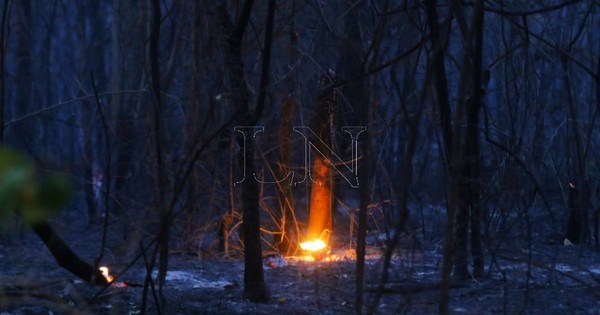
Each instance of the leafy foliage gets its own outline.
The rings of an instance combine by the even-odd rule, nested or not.
[[[5,149],[0,149],[0,221],[5,223],[7,218],[14,214],[19,214],[26,224],[30,225],[45,220],[58,213],[63,206],[70,200],[71,194],[71,189],[69,181],[64,176],[52,175],[41,179],[37,178],[34,165],[31,161],[21,154],[11,150]]]

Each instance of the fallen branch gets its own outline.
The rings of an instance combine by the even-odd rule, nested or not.
[[[56,262],[62,267],[86,282],[94,283],[100,285],[107,285],[108,283],[99,270],[96,269],[91,265],[85,262],[74,252],[68,246],[59,236],[48,222],[42,220],[42,222],[34,224],[31,227],[35,234],[38,235],[55,258]]]

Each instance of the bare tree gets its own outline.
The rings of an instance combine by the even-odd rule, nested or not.
[[[7,39],[6,26],[8,22],[9,14],[9,0],[5,0],[3,5],[2,16],[0,22],[0,143],[3,143],[4,139],[5,109],[6,111],[6,92],[5,73],[6,45]]]
[[[479,168],[479,129],[478,124],[481,107],[482,91],[482,68],[484,4],[482,0],[476,3],[469,29],[463,6],[455,0],[451,4],[453,14],[459,27],[465,52],[458,95],[458,106],[455,117],[454,129],[451,135],[444,135],[447,151],[449,181],[447,186],[449,190],[446,235],[444,249],[444,262],[442,272],[442,286],[440,290],[440,300],[439,313],[447,313],[448,291],[450,284],[450,271],[453,264],[453,278],[461,280],[469,277],[468,264],[468,233],[470,224],[473,257],[475,265],[474,272],[476,276],[481,276],[483,272],[483,257],[481,252],[480,229],[480,212],[477,200],[479,196],[478,180]],[[449,132],[448,119],[445,115],[449,113],[448,104],[442,104],[448,99],[447,94],[441,96],[440,113],[445,133]],[[436,76],[437,90],[443,93],[445,76],[442,72],[438,71]],[[428,5],[430,25],[437,23],[435,9],[431,0]],[[470,97],[464,97],[468,92]],[[437,28],[433,26],[432,30]]]
[[[249,0],[244,2],[239,19],[235,26],[231,21],[227,8],[226,3],[219,3],[216,9],[216,13],[220,21],[224,34],[226,61],[232,94],[240,116],[237,125],[252,128],[259,119],[264,107],[269,74],[269,66],[275,10],[275,2],[271,0],[269,2],[266,26],[265,45],[263,54],[261,80],[256,105],[253,109],[249,107],[249,94],[244,74],[244,64],[241,53],[242,40],[250,17],[254,1]],[[245,178],[241,185],[241,195],[243,207],[243,230],[245,266],[244,271],[244,296],[254,302],[267,302],[270,298],[270,294],[265,284],[262,265],[262,254],[260,234],[259,193],[258,182],[251,178]],[[246,175],[255,174],[254,157],[254,146],[252,138],[249,134],[239,138],[239,146],[245,150],[240,156],[240,165]]]

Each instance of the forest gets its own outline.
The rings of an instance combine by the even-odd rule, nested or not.
[[[592,314],[600,313],[600,141],[600,4],[598,0],[284,0],[0,0],[0,314]]]

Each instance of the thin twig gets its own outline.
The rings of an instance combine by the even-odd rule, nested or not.
[[[50,111],[57,109],[63,106],[73,104],[82,101],[95,98],[95,95],[87,95],[85,96],[79,97],[63,102],[52,105],[33,112],[29,113],[17,118],[13,119],[9,121],[4,124],[5,127],[22,121],[36,116],[44,113]],[[101,93],[97,96],[101,97],[122,94],[130,94],[145,93],[149,90],[123,90],[121,91],[113,91]]]

